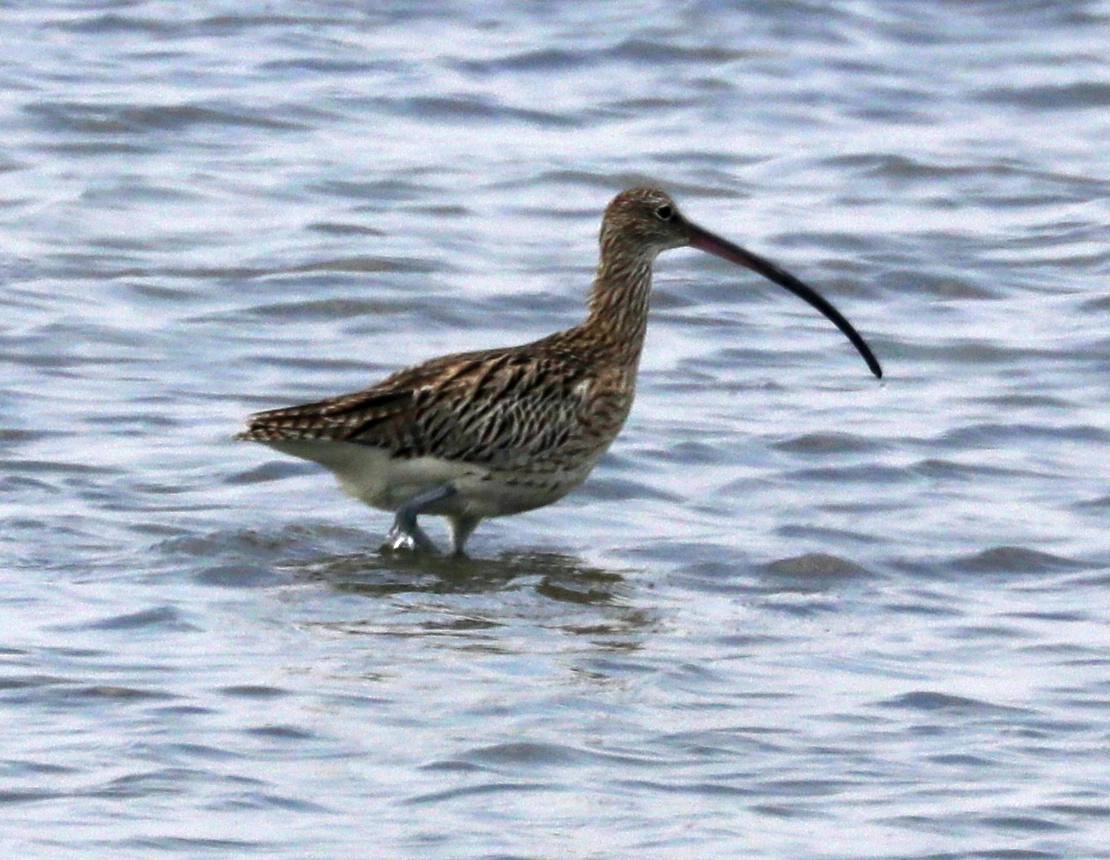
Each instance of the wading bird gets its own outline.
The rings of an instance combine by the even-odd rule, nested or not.
[[[461,555],[467,539],[482,519],[519,513],[553,503],[582,483],[620,431],[631,408],[647,322],[653,262],[660,252],[688,245],[753,270],[808,302],[836,325],[853,344],[877,378],[883,373],[871,349],[847,319],[817,292],[771,262],[721,238],[685,218],[667,193],[655,188],[634,188],[618,194],[606,208],[600,232],[600,259],[583,323],[524,345],[448,355],[400,371],[365,390],[304,405],[256,413],[238,438],[263,443],[283,453],[313,461],[333,471],[344,491],[373,507],[395,513],[395,521],[382,549],[435,551],[435,546],[416,521],[421,513],[446,517],[450,523],[454,553]]]

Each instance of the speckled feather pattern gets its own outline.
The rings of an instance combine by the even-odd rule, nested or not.
[[[414,541],[430,546],[409,510],[446,516],[451,522],[456,553],[481,519],[526,511],[556,501],[581,483],[620,431],[631,408],[647,320],[653,261],[660,251],[689,244],[688,229],[669,196],[657,189],[641,188],[619,193],[605,210],[600,237],[601,258],[589,299],[586,319],[579,325],[525,345],[445,356],[403,370],[362,391],[299,406],[257,413],[238,438],[265,443],[284,453],[316,461],[333,471],[343,489],[370,505],[399,513],[387,545],[398,546]]]
[[[503,481],[528,481],[528,475],[581,473],[573,483],[580,481],[620,431],[632,405],[637,369],[646,329],[653,260],[660,250],[683,244],[651,215],[659,206],[675,206],[665,192],[646,188],[622,192],[607,207],[600,235],[601,260],[589,299],[587,319],[580,325],[525,345],[445,356],[400,371],[366,390],[299,406],[257,413],[238,438],[272,444],[304,440],[346,442],[381,449],[398,460],[428,457],[473,465],[498,473]]]
[[[635,381],[635,371],[605,356],[614,350],[596,342],[583,326],[522,346],[446,356],[400,371],[367,390],[309,404],[257,413],[239,438],[263,442],[318,440],[353,443],[384,449],[397,458],[435,457],[499,469],[528,470],[553,465],[569,468],[597,456],[618,433],[631,406]]]

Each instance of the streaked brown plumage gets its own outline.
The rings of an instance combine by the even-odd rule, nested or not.
[[[600,235],[601,257],[584,323],[525,345],[445,356],[400,371],[364,391],[294,407],[257,413],[237,438],[262,442],[280,451],[318,462],[332,470],[346,491],[374,507],[398,512],[387,547],[435,548],[416,523],[418,513],[448,516],[457,554],[480,519],[525,511],[554,502],[582,482],[619,432],[631,407],[646,326],[653,260],[661,251],[689,244],[754,269],[810,302],[843,330],[879,377],[881,369],[861,337],[835,309],[809,288],[769,262],[723,240],[684,219],[669,196],[655,188],[636,188],[621,193],[607,206]]]

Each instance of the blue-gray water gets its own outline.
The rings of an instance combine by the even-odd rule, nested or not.
[[[6,856],[1110,858],[1110,250],[1109,5],[1105,2],[462,4],[75,2],[22,2],[0,9],[0,359],[0,841]],[[577,322],[592,273],[600,211],[615,191],[644,179],[664,184],[695,220],[779,262],[823,290],[871,340],[888,373],[878,384],[836,329],[801,302],[750,274],[689,250],[662,256],[637,403],[625,432],[583,489],[557,506],[480,527],[468,562],[387,559],[376,552],[390,519],[347,500],[318,469],[230,439],[245,413],[357,389],[406,364],[448,351],[517,343]]]

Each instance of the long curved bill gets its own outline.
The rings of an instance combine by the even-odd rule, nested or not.
[[[691,246],[750,269],[781,286],[810,304],[832,322],[851,342],[865,361],[876,378],[883,378],[882,368],[874,354],[863,338],[852,325],[835,307],[816,291],[789,273],[767,260],[724,239],[686,220]]]

